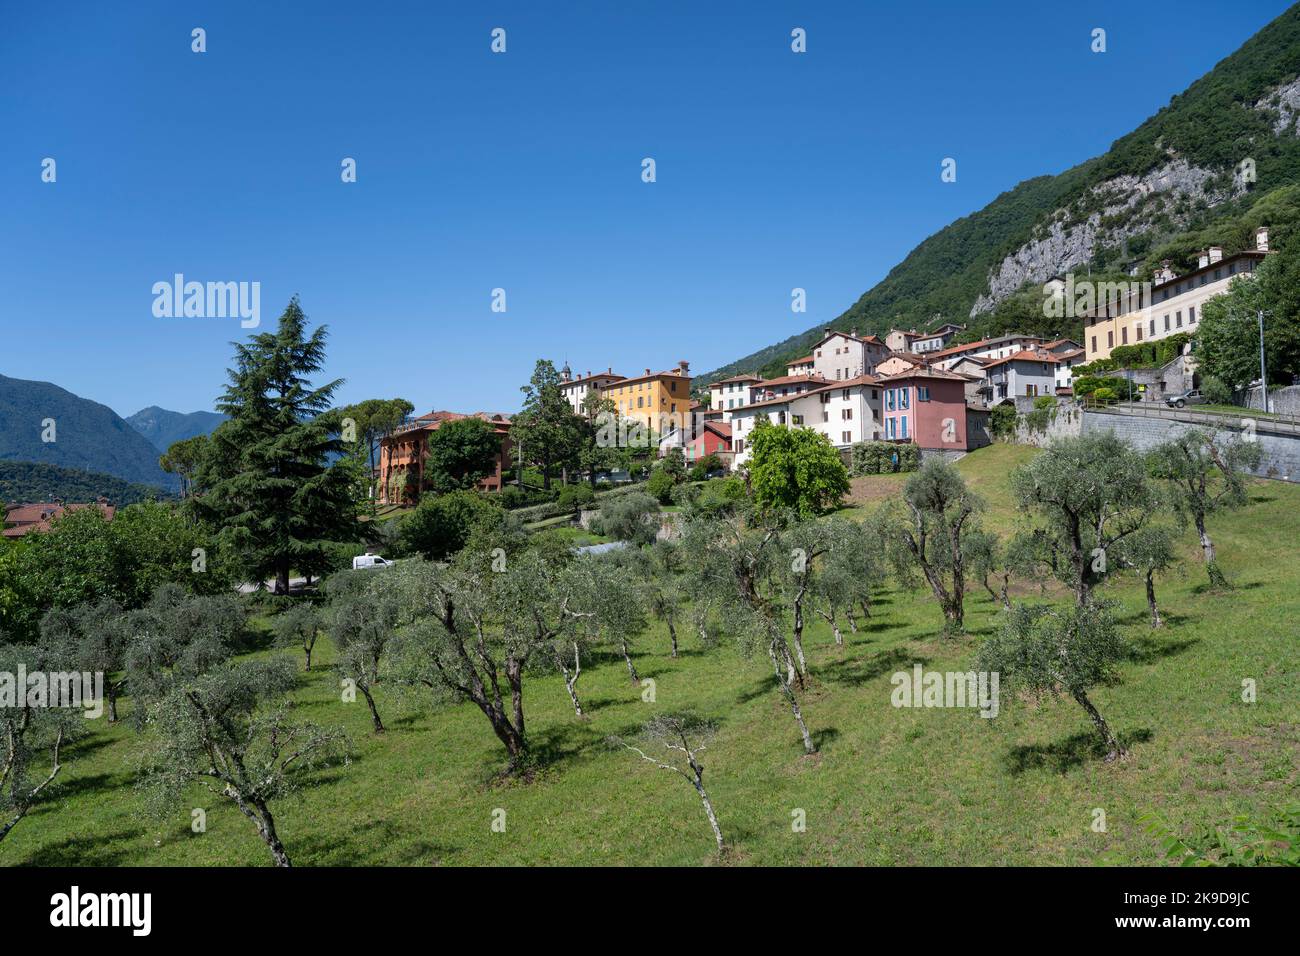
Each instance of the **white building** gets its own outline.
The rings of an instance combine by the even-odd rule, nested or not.
[[[812,351],[813,373],[829,381],[845,381],[864,375],[874,374],[877,363],[889,355],[889,350],[885,343],[875,336],[858,337],[855,329],[846,334],[827,328],[820,342],[815,344]]]
[[[1056,387],[1058,359],[1046,351],[1021,351],[1003,358],[993,359],[983,365],[985,379],[990,390],[990,404],[997,404],[1007,399],[1023,396],[1032,397],[1055,394]]]
[[[752,432],[761,418],[778,425],[811,428],[825,435],[836,448],[844,448],[860,441],[879,439],[881,433],[880,420],[880,384],[874,376],[864,375],[848,380],[824,384],[816,389],[792,395],[773,398],[754,403],[732,414],[732,448],[736,455],[735,464],[739,466],[748,461]]]
[[[967,356],[989,359],[1005,358],[1018,352],[1035,349],[1044,346],[1044,339],[1037,336],[1016,333],[951,347],[936,353],[931,353],[928,357],[931,364],[944,369],[951,369],[960,358]]]
[[[710,399],[710,412],[721,413],[721,421],[729,423],[733,411],[751,403],[750,390],[752,386],[763,381],[759,376],[750,374],[741,374],[714,382],[708,384]]]
[[[611,368],[605,373],[592,374],[589,370],[585,376],[574,378],[567,362],[560,372],[560,392],[576,414],[583,414],[583,404],[590,391],[600,392],[610,384],[624,380],[624,376],[613,373]]]

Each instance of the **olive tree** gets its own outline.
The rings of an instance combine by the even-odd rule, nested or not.
[[[71,664],[78,670],[103,674],[108,721],[112,723],[118,721],[117,704],[126,687],[126,654],[132,635],[129,617],[117,602],[109,598],[93,604],[85,604],[67,609],[57,608],[47,612],[40,625],[43,643],[57,642],[65,647]]]
[[[448,567],[412,561],[400,572],[407,595],[404,605],[410,622],[405,625],[402,643],[407,679],[432,689],[437,695],[472,701],[484,715],[508,754],[507,774],[524,772],[531,757],[524,714],[523,685],[528,666],[552,653],[557,640],[581,612],[573,609],[573,593],[561,583],[566,569],[532,546],[509,556],[503,549],[482,550],[467,546]]]
[[[1040,539],[1059,578],[1073,589],[1077,605],[1086,605],[1109,567],[1110,553],[1145,525],[1152,512],[1155,502],[1143,458],[1111,431],[1057,439],[1028,464],[1012,472],[1011,485],[1018,504],[1042,522]]]
[[[696,518],[685,523],[682,544],[692,556],[695,575],[717,590],[719,608],[728,612],[730,629],[736,635],[742,655],[747,656],[761,649],[767,653],[780,691],[789,706],[801,735],[806,754],[818,751],[809,732],[796,691],[797,669],[785,629],[787,568],[798,558],[791,558],[783,528],[790,516],[771,512],[761,516],[750,511],[747,515],[725,519]]]
[[[36,804],[46,797],[63,768],[64,746],[84,732],[85,719],[80,709],[47,706],[48,701],[32,701],[27,687],[13,683],[7,691],[0,686],[0,843]],[[60,660],[45,644],[31,645],[5,644],[0,634],[0,672],[12,676],[24,667],[29,673],[55,668]]]
[[[859,522],[833,517],[826,521],[824,527],[825,549],[820,570],[814,579],[813,609],[831,626],[836,645],[844,644],[843,634],[839,625],[839,614],[843,613],[852,631],[857,633],[857,624],[854,612],[855,607],[860,608],[864,616],[870,616],[872,593],[884,583],[885,571],[880,542],[873,537],[872,531]]]
[[[346,740],[341,731],[292,720],[286,696],[297,681],[294,665],[284,657],[271,660],[219,664],[194,679],[176,683],[149,707],[147,722],[154,743],[144,765],[142,783],[152,807],[160,814],[177,802],[191,785],[199,785],[217,797],[231,801],[252,824],[270,852],[276,866],[290,867],[290,859],[278,833],[270,804],[294,792],[313,768],[340,760],[347,762]]]
[[[1214,544],[1207,530],[1206,518],[1221,511],[1242,507],[1247,502],[1246,479],[1248,472],[1259,466],[1261,452],[1258,442],[1244,441],[1236,436],[1222,437],[1204,429],[1190,429],[1151,449],[1149,456],[1151,473],[1162,481],[1170,505],[1182,520],[1191,520],[1197,531],[1210,584],[1217,588],[1227,587],[1228,583],[1216,561]]]
[[[322,629],[322,615],[321,610],[309,603],[304,602],[295,604],[278,615],[272,622],[272,628],[277,646],[301,648],[305,655],[305,671],[311,671],[313,651]]]
[[[397,572],[387,570],[360,577],[345,571],[331,580],[332,599],[328,622],[328,633],[337,650],[335,669],[346,686],[361,691],[371,715],[373,732],[379,734],[385,731],[374,697],[374,687],[383,678],[388,662],[388,652],[401,618],[403,595],[397,580]]]
[[[1154,580],[1157,575],[1168,572],[1176,566],[1178,558],[1174,543],[1175,539],[1174,529],[1164,525],[1149,525],[1130,536],[1123,543],[1117,559],[1125,566],[1131,568],[1143,578],[1152,627],[1159,627],[1163,624],[1157,603]]]
[[[679,650],[677,622],[684,610],[688,595],[686,580],[686,564],[680,546],[673,541],[660,541],[638,553],[638,566],[630,567],[629,573],[640,574],[644,583],[645,598],[649,608],[656,618],[664,622],[670,635],[671,657],[677,658]]]
[[[700,798],[715,839],[717,850],[720,854],[724,848],[724,840],[714,809],[703,782],[704,767],[699,760],[699,754],[705,750],[715,734],[714,725],[689,715],[666,714],[657,716],[644,724],[641,733],[646,747],[663,749],[669,753],[666,758],[649,754],[643,749],[615,736],[608,738],[611,745],[624,748],[657,767],[680,775],[692,785]],[[664,761],[673,759],[673,753],[680,754],[690,772]]]
[[[909,565],[920,571],[941,607],[944,617],[944,634],[960,634],[964,625],[964,596],[967,565],[964,549],[976,527],[977,513],[983,509],[982,499],[968,489],[960,472],[951,463],[932,457],[904,483],[901,504],[896,500],[887,505],[883,520],[895,565],[907,579]]]
[[[1036,696],[1067,694],[1089,715],[1103,745],[1107,763],[1125,755],[1125,750],[1088,695],[1088,690],[1112,680],[1117,664],[1128,656],[1129,649],[1116,628],[1109,606],[1102,602],[1092,602],[1060,608],[1017,606],[1002,617],[1000,629],[984,641],[977,654],[977,669],[999,673],[1002,686],[1020,688]]]
[[[553,640],[553,654],[557,668],[563,677],[576,714],[582,716],[581,704],[576,692],[576,683],[581,672],[581,658],[584,651],[601,642],[616,644],[620,647],[633,682],[639,679],[630,655],[629,642],[646,627],[645,610],[641,590],[625,564],[609,557],[588,556],[573,561],[557,579],[557,587],[569,602],[569,615],[560,621]],[[572,669],[568,663],[570,649],[573,657]]]

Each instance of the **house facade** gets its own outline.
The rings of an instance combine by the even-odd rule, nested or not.
[[[881,386],[874,376],[864,375],[853,379],[823,384],[815,389],[782,397],[776,397],[757,402],[733,414],[732,423],[731,446],[737,466],[744,464],[749,458],[751,436],[759,420],[765,420],[775,425],[810,428],[824,435],[836,448],[845,448],[860,441],[878,439],[881,435],[879,420]]]
[[[675,369],[653,373],[648,367],[643,375],[625,378],[610,384],[602,390],[602,395],[613,402],[620,418],[636,422],[655,434],[661,435],[682,429],[687,423],[691,404],[689,364],[681,360]]]
[[[967,444],[965,380],[957,374],[930,368],[919,368],[880,380],[882,438],[888,441],[912,442],[924,449],[945,450],[966,450]]]
[[[929,353],[943,350],[954,336],[966,327],[948,322],[929,332],[919,332],[914,329],[906,331],[893,329],[886,335],[884,342],[890,351],[897,352]]]
[[[1200,314],[1205,301],[1227,291],[1233,279],[1252,276],[1269,253],[1268,228],[1260,227],[1256,233],[1256,247],[1224,257],[1222,247],[1211,247],[1199,255],[1197,268],[1183,275],[1175,275],[1168,260],[1163,261],[1151,284],[1133,283],[1129,289],[1107,290],[1104,300],[1084,315],[1086,362],[1109,357],[1115,347],[1159,339],[1182,332],[1194,332],[1199,326]]]
[[[859,337],[855,329],[845,333],[826,328],[822,340],[815,344],[812,351],[813,373],[828,381],[845,381],[864,375],[875,374],[876,365],[889,355],[889,347],[876,336]]]
[[[990,390],[989,400],[992,405],[1017,397],[1034,397],[1056,394],[1057,369],[1059,362],[1055,356],[1043,351],[1022,351],[1006,357],[989,361],[984,366],[984,375]]]
[[[1039,348],[1045,344],[1045,340],[1037,336],[1016,333],[950,347],[927,356],[931,364],[943,369],[951,369],[956,362],[966,356],[989,359],[1005,358],[1017,352]]]
[[[472,416],[446,411],[434,411],[410,420],[386,435],[380,442],[378,494],[379,503],[389,505],[409,505],[417,503],[427,487],[425,475],[429,436],[445,422]],[[478,483],[477,487],[484,491],[500,491],[511,464],[510,419],[506,416],[479,412],[473,416],[489,422],[501,443],[492,472]]]
[[[710,399],[710,414],[719,414],[721,422],[729,422],[734,408],[743,407],[752,401],[750,392],[751,387],[763,381],[759,376],[751,374],[740,374],[708,384]]]
[[[583,414],[583,405],[589,392],[595,391],[599,396],[611,385],[622,380],[624,376],[613,373],[611,367],[604,373],[592,374],[589,370],[585,376],[574,377],[567,363],[560,372],[561,380],[560,389],[561,393],[576,414]]]

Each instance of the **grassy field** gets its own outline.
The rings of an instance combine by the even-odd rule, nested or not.
[[[1147,627],[1143,596],[1134,580],[1117,580],[1104,591],[1123,604],[1125,629],[1136,650],[1116,685],[1096,690],[1093,699],[1132,750],[1128,760],[1107,766],[1099,760],[1085,715],[1072,701],[1009,701],[992,721],[972,710],[894,709],[889,675],[919,662],[928,669],[965,670],[978,643],[996,624],[997,609],[982,590],[969,592],[966,638],[942,639],[939,612],[928,592],[884,593],[869,624],[837,649],[824,628],[814,627],[808,641],[814,680],[803,709],[822,752],[809,758],[763,660],[743,661],[728,642],[703,652],[686,637],[683,656],[673,661],[660,628],[638,639],[633,649],[643,676],[656,681],[657,703],[645,703],[614,656],[592,661],[578,684],[590,717],[577,720],[557,676],[537,676],[524,685],[531,738],[546,760],[533,783],[501,784],[504,753],[478,710],[469,704],[434,710],[389,688],[378,695],[389,732],[373,737],[364,704],[341,704],[336,680],[326,668],[304,674],[296,699],[304,717],[347,726],[355,744],[352,764],[313,775],[298,796],[275,807],[282,837],[295,864],[707,864],[717,860],[698,798],[686,782],[605,745],[606,735],[630,733],[656,710],[690,708],[719,722],[718,736],[704,756],[705,780],[730,847],[724,864],[1160,864],[1160,847],[1135,821],[1154,809],[1185,831],[1294,797],[1300,763],[1300,680],[1296,668],[1300,590],[1300,488],[1262,480],[1252,485],[1248,509],[1215,519],[1211,528],[1234,592],[1209,593],[1191,534],[1182,539],[1185,572],[1158,585],[1171,624],[1155,633]],[[269,854],[234,807],[207,802],[208,832],[191,834],[188,804],[162,822],[145,817],[131,774],[141,742],[129,725],[95,722],[91,736],[72,751],[56,797],[33,811],[0,846],[2,864],[269,865]],[[989,503],[985,523],[1006,533],[1017,517],[1005,490],[1008,471],[1034,454],[1033,448],[994,446],[968,455],[958,466]],[[897,475],[857,480],[855,512],[872,508],[869,484],[897,488]],[[1258,703],[1240,701],[1244,678],[1258,683]],[[506,832],[491,831],[493,810],[506,810]],[[1095,807],[1106,811],[1107,831],[1092,831]],[[806,832],[793,832],[796,810],[806,811]]]

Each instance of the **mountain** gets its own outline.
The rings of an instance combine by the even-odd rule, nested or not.
[[[33,462],[111,475],[126,481],[175,490],[180,486],[177,478],[162,471],[158,464],[159,451],[108,407],[85,399],[50,383],[15,379],[0,375],[0,460]]]
[[[30,462],[16,461],[0,461],[0,502],[36,503],[58,499],[71,503],[95,501],[100,496],[107,498],[112,505],[123,506],[164,496],[164,492],[155,486],[132,483],[111,475]]]
[[[825,322],[699,377],[701,383],[751,370],[770,375],[792,358],[806,354],[826,325],[880,335],[892,327],[930,329],[945,321],[966,322],[969,328],[959,341],[1012,330],[1079,338],[1081,325],[1043,317],[1041,284],[1054,275],[1074,270],[1149,278],[1162,258],[1170,258],[1181,272],[1207,244],[1223,245],[1227,253],[1247,246],[1254,226],[1269,225],[1273,241],[1284,240],[1300,216],[1300,6],[1294,5],[1136,129],[1113,143],[1107,152],[1057,175],[1029,179],[926,239],[832,323]]]
[[[132,427],[142,435],[160,452],[165,452],[173,443],[200,435],[208,435],[225,420],[225,416],[212,412],[201,411],[189,413],[174,412],[154,406],[150,406],[124,419]]]

